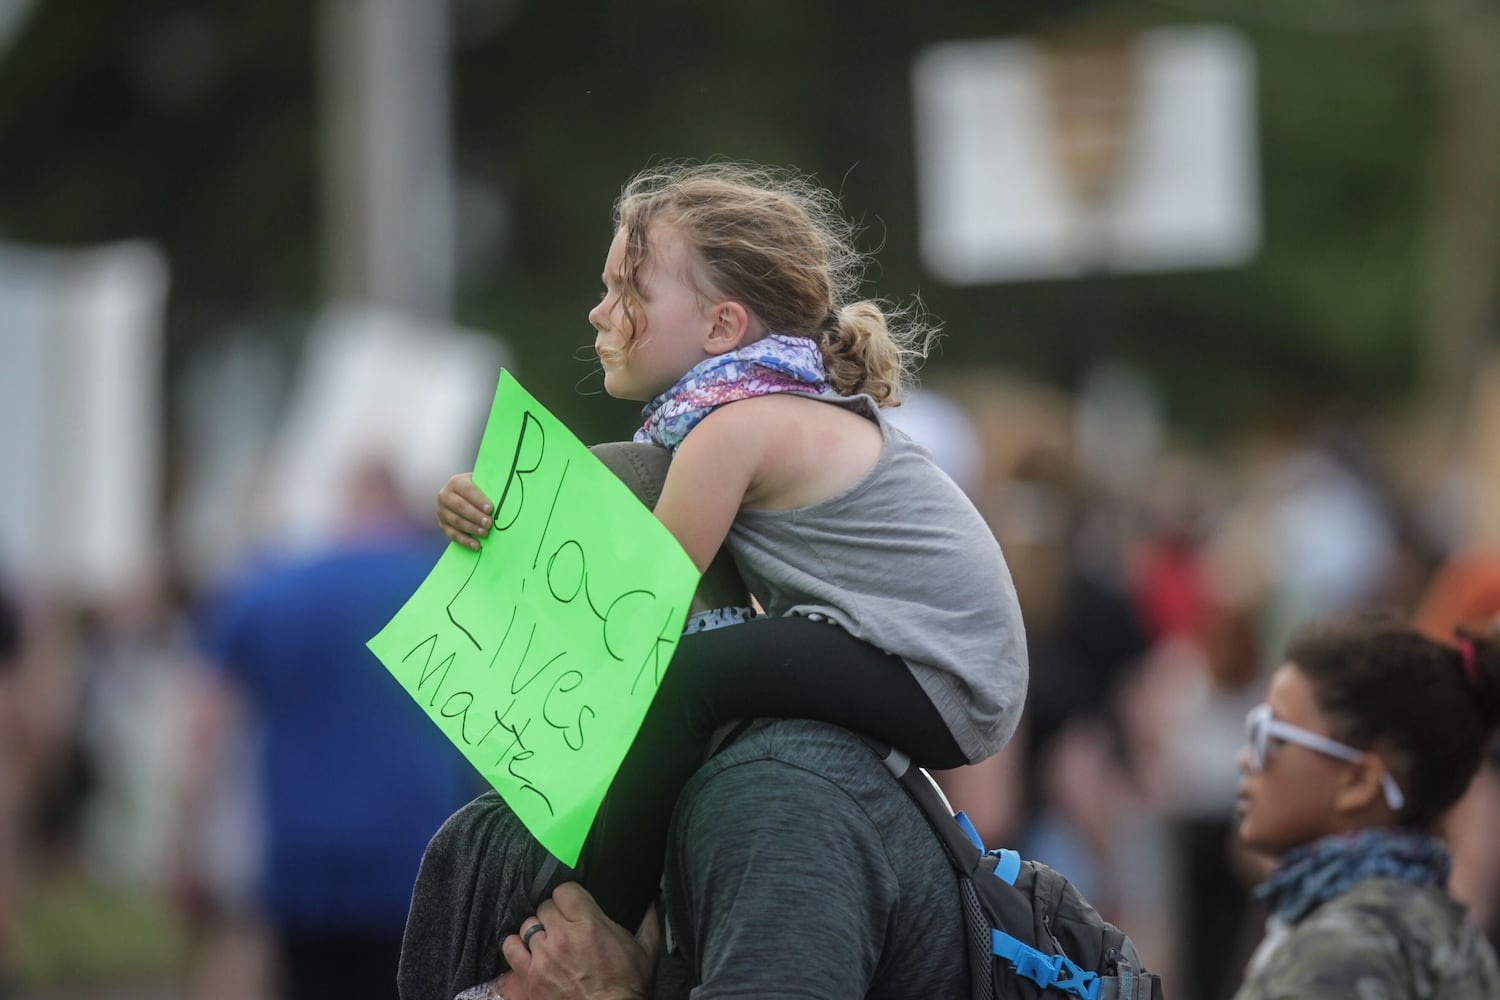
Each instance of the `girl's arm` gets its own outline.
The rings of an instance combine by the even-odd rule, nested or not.
[[[705,570],[719,549],[740,506],[753,470],[749,467],[745,452],[728,447],[724,434],[715,430],[706,419],[680,446],[672,462],[655,511],[659,519],[671,531],[701,571]],[[472,480],[471,471],[452,476],[438,493],[437,515],[441,529],[449,540],[477,551],[493,522],[493,505]]]
[[[767,454],[769,434],[763,422],[755,420],[757,408],[748,400],[722,406],[699,423],[677,448],[654,513],[671,532],[700,570],[705,570],[721,546],[739,510],[754,487]]]
[[[701,571],[706,569],[720,548],[742,504],[758,490],[764,466],[781,459],[782,438],[796,432],[772,398],[744,400],[720,407],[698,424],[676,450],[654,511]],[[493,503],[473,482],[470,471],[452,476],[438,493],[437,518],[446,538],[476,551],[493,524]]]

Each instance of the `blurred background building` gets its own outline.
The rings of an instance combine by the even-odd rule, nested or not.
[[[184,832],[180,799],[203,672],[189,626],[206,595],[256,560],[333,544],[351,477],[377,457],[419,518],[448,473],[467,467],[502,363],[587,442],[627,437],[637,411],[605,396],[586,348],[612,202],[629,174],[656,158],[739,158],[798,166],[837,191],[877,259],[870,292],[920,301],[946,328],[908,420],[977,500],[1012,559],[1041,671],[1024,735],[986,771],[943,776],[987,834],[1059,864],[1136,937],[1179,1000],[1220,1000],[1260,927],[1244,893],[1255,871],[1228,838],[1242,718],[1291,627],[1315,614],[1377,602],[1415,609],[1445,561],[1500,546],[1500,463],[1500,9],[1490,0],[1064,0],[1043,5],[852,3],[562,5],[509,0],[324,0],[320,2],[0,0],[0,586],[19,626],[15,651],[0,650],[0,997],[262,997],[275,993],[253,892],[260,839],[253,725],[223,759],[211,818]],[[184,836],[223,905],[212,927],[179,890]],[[1475,912],[1494,919],[1493,877],[1466,877]],[[1470,805],[1460,815],[1492,825],[1493,807]],[[1494,872],[1493,859],[1464,858],[1463,872]]]

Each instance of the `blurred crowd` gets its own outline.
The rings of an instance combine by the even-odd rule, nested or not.
[[[951,798],[974,819],[986,843],[1010,845],[1065,872],[1103,913],[1129,932],[1178,1000],[1221,1000],[1231,995],[1263,923],[1249,895],[1265,864],[1234,846],[1235,768],[1247,709],[1259,700],[1289,631],[1313,617],[1369,605],[1395,606],[1441,637],[1459,622],[1486,625],[1500,610],[1500,555],[1486,551],[1467,499],[1483,470],[1444,467],[1402,427],[1333,401],[1281,399],[1259,424],[1210,447],[1180,438],[1147,380],[1127,368],[1102,364],[1072,392],[1000,371],[938,372],[893,419],[926,445],[975,500],[1003,545],[1022,602],[1033,669],[1023,728],[1007,751],[983,764],[939,775]],[[458,755],[444,745],[419,773],[397,774],[382,753],[431,736],[430,724],[371,658],[320,693],[310,679],[316,668],[269,644],[291,629],[343,629],[351,644],[373,619],[307,622],[295,611],[315,593],[346,592],[387,579],[378,612],[422,579],[409,554],[435,561],[427,509],[412,510],[377,466],[357,480],[346,532],[289,560],[269,538],[205,581],[168,566],[109,603],[70,605],[8,577],[0,617],[0,996],[22,996],[27,901],[79,881],[132,893],[171,914],[180,940],[164,995],[225,1000],[276,997],[277,970],[297,961],[296,940],[316,931],[319,955],[333,954],[329,939],[399,939],[399,907],[377,898],[367,876],[382,840],[415,868],[424,830],[477,790]],[[1448,823],[1457,863],[1452,890],[1498,938],[1500,771],[1492,761]],[[352,875],[329,874],[318,840],[336,844]],[[378,952],[339,952],[344,967],[385,962]],[[363,564],[372,547],[402,548],[408,555]],[[288,826],[298,811],[346,820]],[[239,633],[223,623],[235,604]]]

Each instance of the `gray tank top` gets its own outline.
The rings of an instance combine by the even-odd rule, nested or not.
[[[1024,630],[1014,585],[997,541],[967,496],[936,464],[926,450],[881,417],[875,401],[865,397],[816,397],[873,419],[881,428],[885,445],[875,465],[855,486],[821,503],[790,510],[740,510],[726,541],[744,579],[769,615],[824,615],[856,636],[904,659],[972,763],[990,756],[1008,742],[1019,720],[1027,689],[1028,667]]]

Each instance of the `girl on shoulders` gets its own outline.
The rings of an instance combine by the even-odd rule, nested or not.
[[[646,404],[637,438],[669,449],[673,459],[655,512],[701,570],[724,544],[766,615],[750,622],[684,636],[585,847],[582,880],[614,919],[631,927],[656,885],[671,807],[714,728],[731,719],[759,716],[805,717],[832,722],[898,746],[923,765],[944,768],[985,759],[1006,743],[1017,725],[1028,680],[1024,636],[1013,584],[997,543],[973,505],[924,450],[882,418],[880,408],[899,403],[913,361],[924,353],[928,330],[857,297],[863,265],[831,193],[790,172],[731,164],[665,165],[632,178],[616,204],[614,234],[604,263],[602,299],[589,313],[607,393]],[[439,494],[439,521],[450,540],[475,547],[490,527],[491,504],[465,474],[452,478]]]

